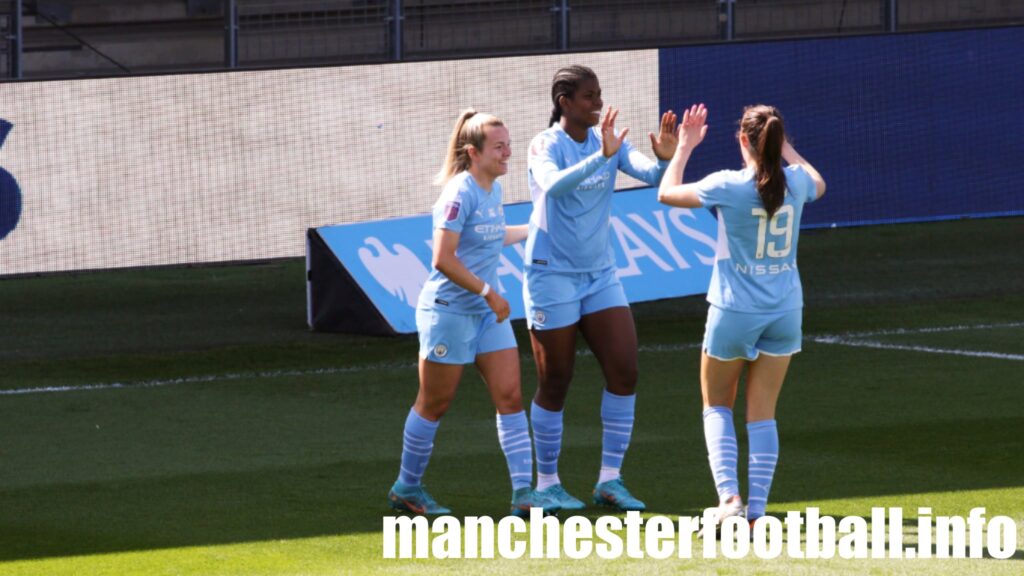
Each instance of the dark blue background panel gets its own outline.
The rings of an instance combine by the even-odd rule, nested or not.
[[[1018,167],[1024,155],[1024,28],[1009,28],[850,38],[782,41],[662,49],[660,56],[660,101],[662,109],[680,110],[693,103],[705,103],[709,110],[709,134],[688,165],[686,181],[694,181],[716,170],[742,166],[735,136],[743,107],[758,102],[777,106],[785,117],[787,133],[799,152],[819,169],[828,184],[828,195],[805,212],[804,225],[810,227],[1024,214],[1024,191]]]

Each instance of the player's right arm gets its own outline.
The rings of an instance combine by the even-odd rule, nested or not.
[[[482,296],[497,317],[498,322],[504,321],[509,315],[510,311],[508,302],[498,294],[496,287],[489,287],[487,283],[478,277],[465,266],[455,253],[459,243],[460,233],[438,226],[434,231],[432,259],[432,265],[456,285],[472,293],[481,294],[487,286],[487,293]]]
[[[574,165],[564,168],[559,165],[558,143],[555,136],[547,131],[535,137],[529,148],[528,167],[535,183],[549,196],[556,197],[571,193],[585,180],[607,164],[610,158],[616,154],[624,141],[628,132],[628,127],[616,135],[614,125],[619,110],[610,107],[601,123],[602,148]]]
[[[797,152],[787,140],[784,143],[782,150],[782,158],[790,165],[797,165],[804,169],[815,183],[816,191],[816,198],[821,198],[824,194],[826,190],[826,184],[823,178],[818,171]]]
[[[707,110],[702,104],[693,106],[684,112],[682,120],[678,128],[678,144],[674,155],[660,183],[658,194],[659,202],[672,206],[686,208],[697,208],[702,207],[703,203],[699,196],[699,190],[695,183],[683,183],[685,167],[693,151],[702,141],[707,131],[706,119],[707,115]]]
[[[554,197],[562,196],[572,192],[586,179],[608,163],[608,158],[599,150],[589,156],[575,165],[564,168],[560,167],[556,142],[552,134],[543,133],[535,137],[530,146],[528,161],[528,167],[533,180],[538,187],[549,196]]]

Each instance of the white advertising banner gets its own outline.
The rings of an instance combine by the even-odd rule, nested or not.
[[[20,195],[20,213],[6,212],[14,228],[0,240],[0,275],[302,256],[307,228],[428,212],[439,190],[430,183],[442,161],[450,131],[460,110],[470,106],[504,118],[513,137],[513,167],[503,181],[508,202],[527,200],[525,153],[529,140],[546,126],[551,111],[550,82],[558,67],[578,62],[592,67],[600,77],[605,103],[622,109],[618,125],[630,128],[636,145],[650,154],[647,134],[658,122],[658,52],[650,51],[544,56],[325,68],[0,84],[0,118],[13,124],[0,150],[0,166],[16,180]],[[638,185],[620,176],[620,189]]]

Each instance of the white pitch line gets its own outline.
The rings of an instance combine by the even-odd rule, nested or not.
[[[247,379],[265,379],[368,372],[378,370],[411,369],[416,367],[416,363],[391,362],[351,366],[302,370],[285,370],[205,375],[131,382],[120,382],[67,386],[42,387],[0,390],[0,396],[4,396],[118,389],[151,388],[185,384],[219,382]],[[999,324],[963,325],[913,329],[894,329],[836,335],[806,336],[808,340],[818,343],[891,350],[899,350],[1023,361],[1024,355],[889,344],[858,339],[869,336],[912,334],[984,329],[1015,328],[1024,327],[1024,322]],[[640,345],[637,352],[663,353],[697,349],[701,347],[701,342],[693,343]],[[576,356],[592,356],[590,349],[579,349]],[[523,361],[532,361],[532,357],[523,355]]]
[[[845,333],[840,335],[822,335],[815,338],[844,338],[848,339],[894,335],[937,333],[976,330],[980,330],[1014,328],[1019,328],[1024,327],[1024,322],[1012,322],[1010,323],[980,324],[974,325],[957,325],[938,327],[932,327],[908,329],[903,328],[876,330],[877,331],[854,332]]]
[[[0,396],[100,390],[136,388],[150,388],[184,384],[230,381],[242,379],[265,379],[296,376],[329,375],[348,373],[356,373],[377,370],[416,368],[416,363],[378,363],[376,364],[304,370],[285,370],[193,376],[168,379],[130,382],[119,382],[70,386],[43,387],[0,390]]]
[[[818,343],[887,350],[907,351],[951,355],[974,357],[992,358],[1005,360],[1024,361],[1024,355],[981,351],[938,348],[926,346],[890,344],[875,341],[843,338],[832,336],[810,337],[811,341]]]

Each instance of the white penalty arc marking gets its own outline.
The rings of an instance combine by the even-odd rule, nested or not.
[[[405,362],[390,362],[341,367],[300,370],[283,370],[205,375],[143,381],[106,383],[79,385],[9,389],[0,390],[0,396],[5,396],[118,389],[152,388],[186,384],[224,382],[245,379],[274,379],[278,378],[360,373],[380,370],[413,369],[418,364]],[[1024,327],[1024,322],[995,324],[965,325],[911,329],[894,329],[836,335],[809,336],[805,338],[816,343],[889,350],[897,350],[1020,361],[1024,361],[1024,355],[979,351],[960,350],[908,345],[891,344],[861,339],[869,336],[898,335],[974,330]],[[642,345],[638,346],[638,352],[660,353],[699,349],[703,343]],[[579,349],[576,356],[592,356],[590,349]],[[532,361],[531,357],[523,356],[524,361]]]

